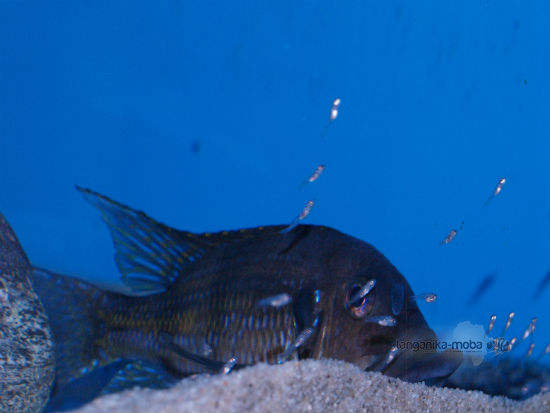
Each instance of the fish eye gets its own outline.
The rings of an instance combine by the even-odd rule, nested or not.
[[[348,287],[346,295],[345,304],[346,309],[348,310],[353,317],[359,319],[365,317],[368,313],[370,311],[372,298],[368,298],[368,294],[361,297],[360,292],[363,287],[357,283],[353,283]]]

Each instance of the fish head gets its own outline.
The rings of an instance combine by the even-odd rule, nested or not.
[[[362,241],[343,243],[331,256],[329,263],[325,266],[321,290],[324,294],[320,303],[320,311],[323,315],[313,352],[314,357],[322,357],[340,359],[350,362],[365,370],[380,371],[388,375],[410,381],[436,381],[447,377],[458,368],[463,357],[460,352],[438,352],[437,336],[428,325],[417,304],[412,290],[407,281],[395,267],[383,255],[370,245]]]

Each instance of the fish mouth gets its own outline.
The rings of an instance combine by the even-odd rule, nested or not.
[[[456,371],[461,364],[463,359],[462,351],[450,349],[443,351],[437,351],[437,340],[432,330],[428,329],[420,334],[401,339],[396,341],[391,349],[373,365],[365,370],[372,371],[378,371],[391,377],[395,377],[408,382],[418,382],[423,381],[429,384],[440,384]]]
[[[442,352],[420,353],[408,351],[395,351],[393,347],[385,357],[381,359],[373,365],[366,369],[366,371],[378,371],[388,376],[398,378],[407,382],[426,382],[426,384],[433,385],[441,384],[459,368],[462,362],[463,358],[462,352],[457,350],[446,350]]]
[[[399,354],[383,373],[389,376],[395,377],[408,382],[418,382],[423,381],[429,384],[438,384],[442,382],[458,369],[461,364],[463,359],[463,355],[461,351],[453,350],[446,350],[442,352],[427,353],[422,354],[406,352]]]

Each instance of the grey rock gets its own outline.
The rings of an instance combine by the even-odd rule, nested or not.
[[[12,229],[4,217],[0,213],[0,412],[37,412],[43,409],[48,400],[55,374],[55,359],[53,343],[47,317],[43,307],[30,282],[31,266]]]

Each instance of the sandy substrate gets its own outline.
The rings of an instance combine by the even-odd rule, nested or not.
[[[522,402],[515,401],[502,397],[491,397],[480,392],[431,387],[420,384],[412,384],[389,378],[377,373],[365,373],[354,366],[340,361],[324,360],[315,361],[289,362],[279,366],[261,364],[226,375],[209,376],[205,375],[183,380],[171,389],[163,390],[136,389],[102,397],[83,407],[79,412],[352,412],[550,412],[550,393],[539,394]]]

